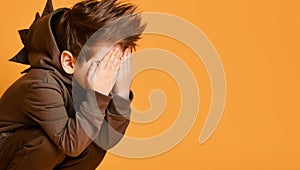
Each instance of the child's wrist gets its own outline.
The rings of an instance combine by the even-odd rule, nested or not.
[[[118,95],[123,98],[125,99],[129,99],[129,96],[130,90],[125,90],[123,91],[114,91],[114,94]]]

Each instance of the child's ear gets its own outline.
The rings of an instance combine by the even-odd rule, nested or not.
[[[76,60],[72,54],[71,52],[67,51],[63,51],[61,54],[61,64],[64,71],[68,74],[73,74],[75,70],[75,66]]]

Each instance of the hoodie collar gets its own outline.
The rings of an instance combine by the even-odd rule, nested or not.
[[[65,84],[72,85],[72,76],[65,73],[61,66],[60,59],[60,52],[52,29],[52,25],[56,22],[52,20],[59,18],[63,13],[70,9],[64,8],[58,9],[54,11],[53,10],[52,4],[51,0],[48,0],[46,6],[41,18],[37,12],[36,17],[33,23],[29,29],[20,30],[19,33],[24,47],[17,55],[9,60],[18,63],[30,65],[30,68],[22,72],[28,72],[31,68],[38,68],[50,70],[62,80]]]

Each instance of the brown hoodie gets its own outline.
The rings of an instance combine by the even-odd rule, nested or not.
[[[42,17],[37,16],[29,30],[25,30],[19,31],[22,41],[25,47],[11,60],[21,63],[30,65],[30,67],[23,76],[10,86],[2,96],[0,100],[0,134],[4,132],[10,132],[13,134],[0,142],[0,156],[1,164],[3,158],[14,154],[16,148],[21,148],[24,143],[25,138],[20,136],[27,136],[31,128],[41,128],[59,149],[67,155],[72,156],[78,156],[91,142],[96,141],[98,145],[105,149],[109,149],[119,142],[129,123],[129,119],[131,111],[130,107],[130,103],[132,99],[132,92],[129,101],[117,95],[107,96],[97,93],[91,90],[84,91],[74,80],[72,87],[72,76],[65,74],[60,64],[60,52],[53,34],[53,27],[55,22],[67,9],[59,9],[52,12],[51,8],[48,3],[48,8],[45,8]],[[74,94],[75,104],[75,108],[72,96],[72,89]],[[6,158],[7,162],[10,159]]]

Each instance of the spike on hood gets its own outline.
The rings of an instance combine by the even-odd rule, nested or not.
[[[30,68],[23,72],[27,72],[31,68],[39,68],[51,70],[61,79],[67,84],[71,84],[72,80],[71,76],[65,73],[61,66],[60,59],[60,51],[58,47],[51,27],[53,18],[59,18],[63,13],[70,9],[64,8],[58,9],[53,11],[52,1],[48,0],[45,8],[41,18],[37,12],[36,17],[33,23],[29,29],[20,30],[19,33],[24,47],[17,55],[9,60],[18,63],[30,65]]]
[[[29,62],[27,56],[28,55],[26,50],[24,47],[18,54],[9,60],[10,61],[11,61],[23,64],[29,64]],[[53,5],[52,0],[47,0],[46,4],[43,11],[42,16],[44,16],[52,13],[53,11]],[[27,33],[28,33],[28,29],[23,29],[18,31],[23,44],[25,45],[24,43],[24,39]],[[40,17],[39,13],[37,11],[33,25]]]
[[[53,13],[53,5],[52,0],[47,0],[45,7],[43,11],[42,16],[44,16],[51,13],[52,11]]]

